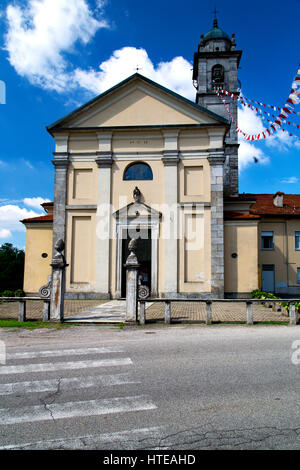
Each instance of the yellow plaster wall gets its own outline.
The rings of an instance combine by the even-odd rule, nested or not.
[[[295,231],[300,231],[300,221],[296,219],[286,219],[278,220],[273,219],[269,220],[263,220],[260,226],[258,243],[259,249],[259,262],[261,269],[263,264],[273,264],[275,268],[275,283],[287,283],[291,287],[299,287],[300,285],[297,281],[297,268],[300,267],[300,250],[295,250]],[[261,231],[274,231],[274,250],[261,250]]]
[[[224,231],[224,272],[225,282],[224,289],[225,293],[248,293],[258,288],[258,260],[257,239],[258,229],[256,225],[246,225],[237,223],[235,224],[231,223],[229,224],[225,222]],[[237,253],[237,258],[231,258],[233,253]]]
[[[65,255],[70,266],[66,270],[66,290],[69,292],[87,292],[95,290],[96,272],[95,247],[96,241],[96,210],[68,210],[66,220],[66,246]]]
[[[178,109],[184,105],[183,103],[162,92],[155,91],[156,97],[152,96],[142,89],[132,89],[126,96],[122,96],[121,90],[113,96],[102,99],[101,104],[95,106],[93,110],[89,110],[84,113],[81,118],[82,122],[78,126],[89,127],[114,126],[147,125],[189,124],[193,124],[201,122],[207,122],[212,123],[216,121],[196,110],[194,112],[198,114],[197,118],[190,117],[189,113],[194,114],[192,109],[187,113]],[[89,118],[91,111],[95,114]]]
[[[182,236],[178,241],[179,257],[179,292],[184,293],[192,293],[211,292],[211,287],[210,281],[211,275],[211,243],[210,239],[211,233],[210,227],[211,223],[211,215],[210,208],[205,207],[202,214],[197,214],[195,210],[181,211],[181,216]],[[192,240],[196,241],[196,238],[192,239],[189,231],[196,233],[198,241],[194,245]],[[197,227],[197,219],[199,224]]]
[[[45,228],[41,225],[31,228],[27,228],[26,233],[25,259],[24,282],[24,286],[23,288],[25,293],[37,293],[42,285],[47,284],[49,275],[51,274],[51,269],[50,264],[52,260],[52,228],[49,227]],[[48,258],[42,258],[42,253],[48,253]]]
[[[269,221],[264,221],[259,224],[258,242],[259,254],[259,264],[261,268],[263,264],[275,265],[275,286],[277,282],[278,283],[287,282],[286,251],[285,223],[286,222],[280,221],[271,220]],[[261,231],[270,231],[274,232],[274,249],[269,250],[265,250],[261,249]]]
[[[93,205],[97,204],[97,172],[98,168],[96,162],[87,162],[82,161],[78,162],[71,162],[68,167],[67,205]],[[82,184],[82,188],[78,187]]]
[[[211,198],[210,193],[210,166],[208,160],[205,158],[200,158],[198,159],[185,159],[180,161],[178,165],[179,185],[179,202],[210,202]],[[196,169],[195,174],[192,174],[193,169]],[[189,185],[187,189],[186,185],[187,181]]]
[[[99,143],[98,145],[98,140],[96,135],[92,133],[84,135],[80,134],[71,134],[68,141],[68,148],[69,152],[74,153],[94,152],[98,151]]]

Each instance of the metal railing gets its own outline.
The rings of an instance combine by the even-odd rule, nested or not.
[[[18,321],[25,322],[26,320],[26,302],[29,301],[42,301],[43,303],[43,321],[49,321],[50,319],[50,297],[49,299],[45,299],[38,297],[0,297],[0,303],[1,301],[10,302],[19,302],[19,308]]]
[[[290,325],[297,325],[299,320],[299,314],[296,310],[295,303],[300,301],[300,299],[261,299],[208,299],[164,298],[149,298],[146,300],[137,299],[140,304],[139,313],[140,311],[140,323],[145,325],[146,319],[146,302],[152,302],[150,303],[161,302],[165,303],[165,323],[170,324],[171,322],[171,302],[198,302],[206,304],[206,324],[212,324],[212,306],[214,302],[216,303],[225,302],[244,303],[246,304],[245,315],[245,319],[248,325],[253,325],[253,303],[261,303],[259,304],[270,303],[274,304],[283,303],[288,304],[289,320]]]

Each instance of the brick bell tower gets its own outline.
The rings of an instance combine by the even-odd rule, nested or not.
[[[198,51],[194,53],[193,78],[194,85],[197,90],[196,99],[196,103],[228,119],[229,116],[222,102],[213,90],[215,84],[223,88],[232,93],[238,93],[238,87],[237,72],[242,53],[242,51],[236,49],[235,37],[232,33],[232,39],[220,28],[215,14],[212,29],[204,35],[202,33]],[[225,138],[225,153],[226,159],[224,165],[224,195],[238,195],[238,136],[235,130],[235,124],[232,123],[230,129]],[[237,102],[223,94],[223,99],[225,100],[236,123],[237,123]]]

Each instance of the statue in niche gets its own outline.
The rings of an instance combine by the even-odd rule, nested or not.
[[[133,197],[135,201],[136,202],[140,202],[141,196],[142,195],[141,192],[137,186],[136,186],[133,192]]]

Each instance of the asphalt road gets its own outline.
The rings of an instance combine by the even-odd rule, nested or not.
[[[116,327],[88,326],[72,327],[65,330],[0,330],[0,339],[6,347],[6,364],[0,364],[0,449],[159,449],[300,449],[300,352],[300,326],[170,325],[148,325],[144,327],[126,327],[122,329]]]

